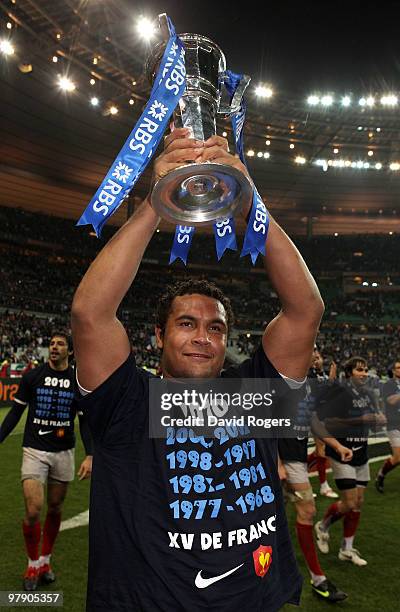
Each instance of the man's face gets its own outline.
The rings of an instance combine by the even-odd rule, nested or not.
[[[161,362],[164,377],[185,378],[213,378],[218,377],[223,366],[225,357],[227,334],[227,321],[225,309],[218,300],[204,295],[196,294],[174,297],[165,330],[163,335],[160,328],[156,327],[157,347],[163,350]]]
[[[69,352],[68,349],[68,344],[66,338],[59,336],[55,336],[51,338],[49,349],[49,359],[51,363],[55,366],[59,365],[68,359]]]
[[[395,362],[393,369],[393,376],[398,379],[400,379],[400,362]]]
[[[352,382],[357,386],[362,386],[367,382],[368,376],[368,367],[366,363],[358,362],[352,371],[351,378]]]
[[[312,358],[311,368],[312,367],[320,373],[323,369],[323,359],[319,351],[314,349],[313,353]]]

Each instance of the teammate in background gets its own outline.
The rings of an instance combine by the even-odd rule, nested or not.
[[[143,255],[160,221],[147,198],[97,256],[76,291],[71,312],[78,380],[84,395],[79,405],[87,414],[94,442],[94,468],[91,494],[87,612],[110,612],[124,610],[191,612],[265,609],[274,612],[287,602],[298,603],[302,580],[298,570],[288,532],[278,475],[276,439],[231,438],[227,433],[207,441],[179,430],[179,445],[172,427],[168,440],[149,438],[149,374],[136,366],[126,332],[116,316],[117,308],[134,280]],[[274,220],[270,219],[264,268],[281,302],[281,313],[266,326],[261,345],[251,359],[222,373],[228,332],[233,320],[229,301],[216,286],[205,281],[184,281],[169,289],[159,301],[156,335],[164,378],[280,378],[279,372],[301,385],[306,374],[323,309],[320,293],[297,249]],[[155,161],[154,180],[190,160],[230,164],[246,174],[247,170],[239,159],[227,153],[227,141],[216,135],[204,143],[189,138],[189,130],[177,129],[166,138],[164,153]],[[251,480],[233,482],[240,472]],[[212,542],[200,544],[207,533]],[[259,216],[264,207],[259,204]]]
[[[375,483],[376,488],[380,493],[384,493],[384,482],[386,475],[396,467],[400,462],[400,359],[394,363],[392,370],[393,378],[387,381],[384,386],[382,392],[382,397],[384,401],[387,421],[387,434],[392,450],[392,455],[385,462],[378,472]]]
[[[326,476],[328,460],[325,454],[325,442],[314,436],[315,443],[316,447],[314,451],[308,455],[307,460],[309,471],[317,470],[320,484],[320,495],[334,499],[339,497],[337,493],[333,491],[328,482]],[[329,372],[329,377],[325,372],[323,366],[323,358],[317,347],[314,347],[312,362],[308,377],[317,379],[321,383],[335,380],[337,373],[337,367],[335,362],[331,361]]]
[[[308,438],[313,429],[315,403],[319,392],[323,392],[324,380],[321,376],[319,380],[315,376],[307,380],[305,397],[300,401],[296,416],[295,429],[298,437],[282,438],[278,440],[279,457],[283,468],[283,484],[287,500],[294,503],[296,514],[296,533],[299,545],[311,576],[311,584],[313,592],[324,601],[331,602],[343,601],[347,596],[344,592],[338,589],[327,577],[320,564],[313,534],[313,528],[316,509],[312,488],[309,480],[307,456]],[[350,461],[353,452],[331,437],[323,438],[329,443],[345,462]],[[313,362],[315,357],[316,349],[314,349]]]
[[[22,526],[28,559],[28,563],[23,582],[24,589],[30,591],[36,590],[39,583],[48,584],[55,581],[55,575],[49,563],[61,521],[61,513],[69,482],[74,479],[74,449],[75,445],[74,422],[76,414],[76,403],[74,399],[74,372],[68,361],[72,348],[69,336],[61,332],[53,333],[50,341],[48,362],[30,371],[23,376],[13,403],[0,428],[0,443],[10,434],[19,421],[26,407],[29,405],[23,439],[23,459],[21,471],[21,478],[26,511]],[[91,438],[84,418],[80,417],[80,431],[87,455],[80,467],[78,473],[80,480],[90,477],[92,466]],[[41,532],[40,516],[44,503],[44,486],[47,482],[47,512],[42,535]],[[43,535],[41,554],[39,557],[40,536]]]
[[[368,367],[365,359],[355,356],[346,362],[344,370],[347,381],[342,385],[336,384],[326,390],[326,392],[319,400],[317,408],[320,419],[325,421],[326,428],[332,431],[339,442],[352,450],[354,456],[346,464],[341,456],[327,445],[326,452],[330,459],[333,474],[341,496],[340,501],[332,504],[327,510],[322,521],[316,522],[315,529],[318,547],[322,553],[329,553],[329,529],[333,523],[343,518],[344,528],[342,544],[337,557],[343,561],[349,561],[358,566],[365,566],[367,562],[353,545],[355,534],[359,525],[361,509],[364,498],[364,492],[370,478],[368,459],[368,430],[380,427],[387,421],[384,415],[378,412],[374,396],[366,387],[368,376]]]

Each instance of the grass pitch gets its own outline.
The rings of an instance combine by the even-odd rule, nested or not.
[[[348,599],[335,608],[348,612],[397,612],[400,608],[399,588],[400,568],[398,551],[400,543],[400,467],[387,476],[385,495],[379,495],[371,482],[367,492],[360,525],[354,544],[368,561],[368,566],[360,568],[346,562],[339,561],[337,555],[342,535],[342,523],[336,523],[331,530],[331,552],[327,555],[320,555],[321,566],[331,580],[349,595]],[[0,447],[0,590],[21,591],[21,580],[26,561],[21,526],[24,510],[20,481],[21,447],[24,419]],[[53,564],[57,577],[56,583],[40,590],[62,591],[64,595],[64,612],[84,612],[85,608],[88,527],[82,526],[61,532],[56,543]],[[64,508],[63,521],[87,510],[89,502],[89,482],[75,480],[70,486]],[[300,610],[306,612],[326,611],[331,605],[316,598],[309,585],[309,578],[292,528],[298,559],[305,580]],[[316,500],[319,519],[331,501],[318,496]],[[77,469],[85,454],[78,434],[76,458]],[[288,511],[289,522],[293,528],[294,510],[289,504]],[[370,465],[373,479],[380,462]],[[284,612],[295,612],[297,608],[285,605]],[[16,607],[0,607],[1,612],[20,609]],[[7,411],[0,408],[0,423]],[[29,610],[38,612],[44,608],[31,606]],[[57,611],[62,608],[47,607],[44,609]],[[312,482],[317,490],[315,478]]]

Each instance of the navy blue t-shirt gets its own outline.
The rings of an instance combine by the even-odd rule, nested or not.
[[[172,429],[164,440],[149,438],[149,373],[137,367],[131,355],[97,390],[79,400],[79,408],[87,414],[94,443],[94,456],[91,490],[89,538],[89,563],[87,612],[206,612],[274,612],[287,603],[298,603],[302,584],[289,535],[277,469],[277,439],[253,439],[250,434],[240,438],[219,430],[217,439],[186,438]],[[280,377],[260,348],[253,357],[237,367],[229,368],[220,376],[246,378],[275,378]],[[242,469],[251,474],[251,481],[246,488],[238,480],[238,472]]]
[[[292,421],[293,423],[292,427],[296,435],[289,438],[280,438],[278,444],[279,456],[283,462],[298,462],[307,463],[308,453],[308,439],[311,433],[311,426],[313,414],[319,397],[326,387],[330,385],[330,380],[320,377],[318,377],[314,374],[309,375],[306,383],[303,387],[303,392],[300,398],[296,412]]]
[[[385,404],[385,412],[387,419],[387,430],[400,429],[400,402],[398,402],[394,405],[390,405],[387,401],[388,397],[395,395],[400,395],[400,379],[396,378],[391,378],[393,379],[388,380],[383,387],[382,394],[383,399]]]
[[[339,443],[353,451],[353,458],[349,461],[342,461],[339,454],[330,446],[326,444],[326,455],[339,462],[354,466],[360,466],[368,462],[368,437],[371,426],[367,423],[351,424],[355,421],[359,420],[365,415],[375,414],[377,410],[375,398],[367,388],[361,386],[356,388],[353,384],[346,382],[342,384],[336,383],[326,389],[326,391],[319,399],[317,410],[319,418],[325,422],[327,430],[337,439]],[[329,425],[329,419],[339,419],[338,425]]]
[[[47,452],[57,452],[70,449],[75,447],[74,419],[77,413],[77,404],[75,398],[75,377],[73,368],[69,365],[66,369],[61,371],[52,368],[46,363],[28,372],[22,377],[15,399],[18,404],[29,405],[22,445]]]

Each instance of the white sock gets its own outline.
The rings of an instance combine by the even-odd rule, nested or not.
[[[29,557],[28,560],[28,566],[30,567],[37,568],[35,569],[39,568],[39,560],[31,560]]]
[[[350,537],[347,537],[343,538],[342,545],[342,549],[345,550],[349,550],[353,548],[354,535]]]
[[[329,489],[330,487],[327,481],[324,481],[324,482],[320,484],[320,489]]]
[[[46,564],[50,564],[50,559],[51,555],[41,555],[39,561],[39,566],[45,565]]]
[[[324,575],[317,575],[310,571],[311,576],[313,584],[317,587],[325,580],[326,580],[326,576]]]

